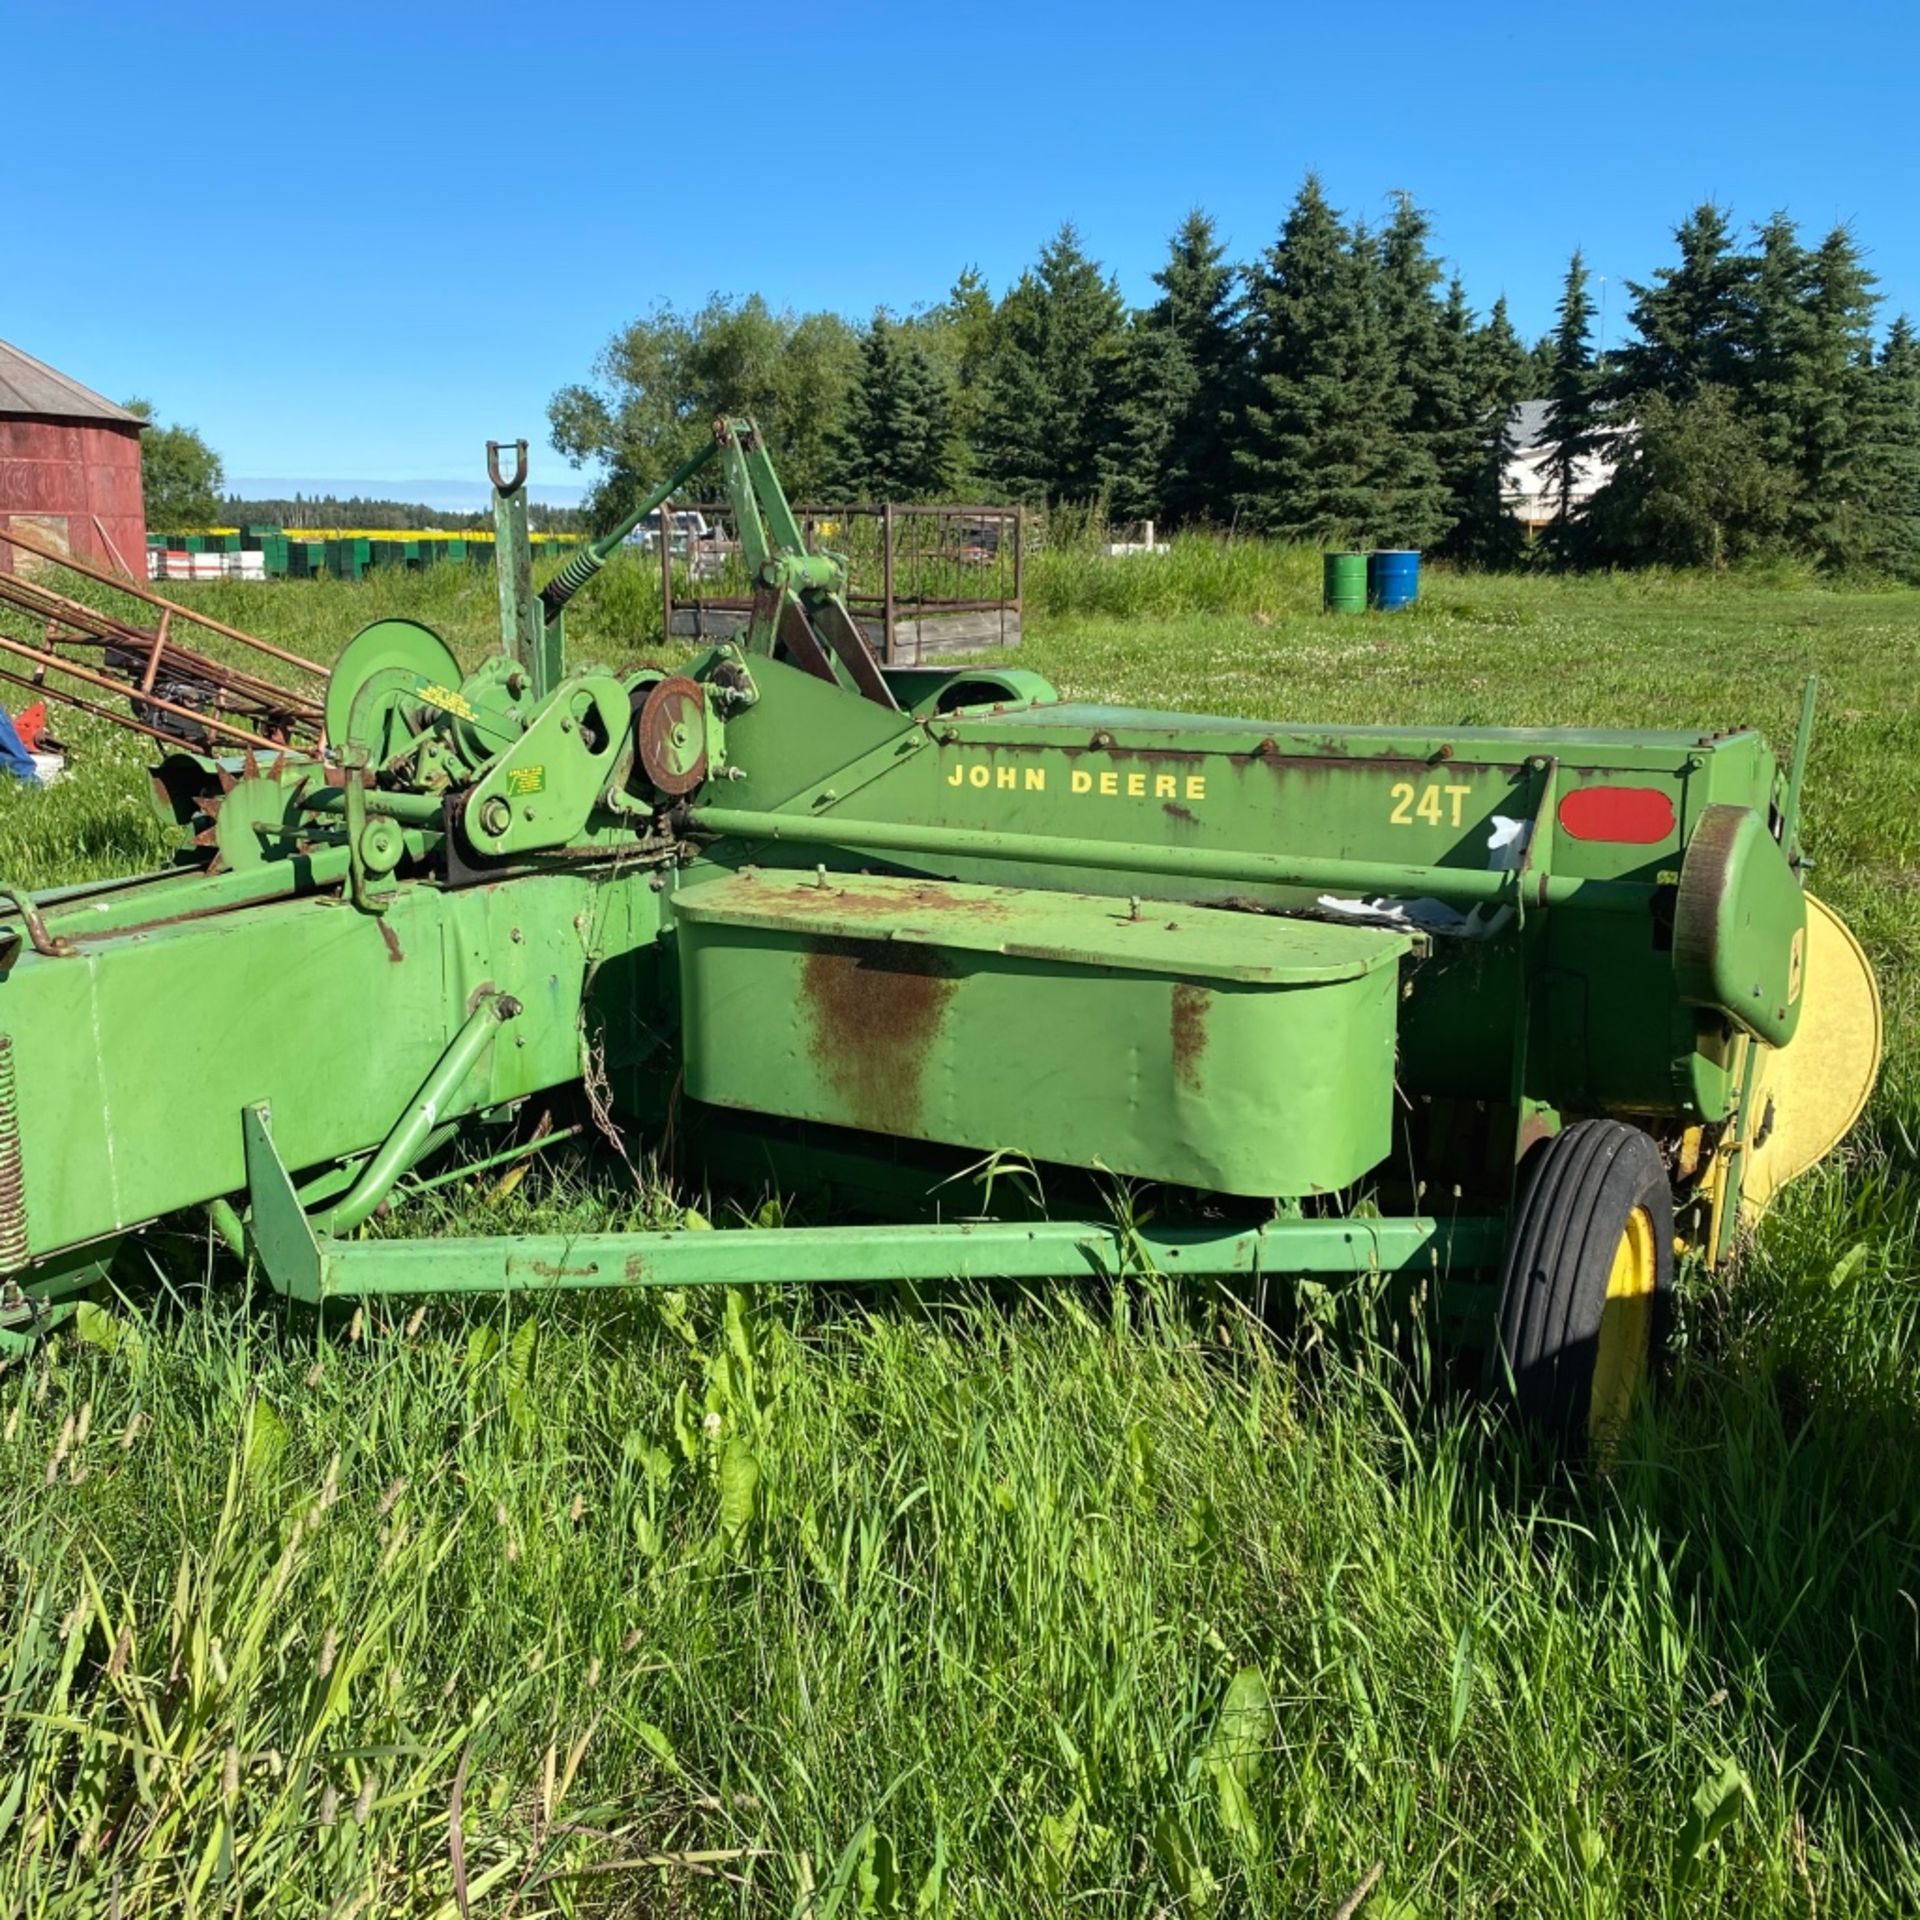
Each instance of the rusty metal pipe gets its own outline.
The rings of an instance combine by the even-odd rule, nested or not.
[[[0,648],[110,692],[139,698],[126,684],[81,666],[56,654],[46,653],[0,633]],[[268,749],[277,753],[285,750],[285,744],[171,701],[157,694],[143,696],[148,704],[181,717],[208,731],[224,734],[246,745]]]
[[[0,883],[0,899],[10,903],[21,916],[35,951],[46,957],[73,957],[76,951],[71,942],[65,938],[51,935],[31,895],[23,889]]]
[[[266,710],[311,715],[317,725],[322,710],[319,702],[262,676],[183,646],[166,632],[176,608],[163,611],[158,630],[139,628],[31,582],[0,574],[0,602],[72,630],[47,636],[47,644],[121,648],[149,654],[148,675],[155,674],[161,664],[170,664],[221,689],[254,699]]]
[[[41,558],[160,609],[171,609],[177,616],[297,668],[323,681],[329,677],[329,668],[154,593],[133,582],[88,566],[83,562],[26,538],[15,528],[0,527],[0,540],[21,548]]]
[[[0,667],[0,680],[17,685],[38,695],[57,700],[114,724],[136,730],[176,750],[186,750],[189,745],[178,737],[128,715],[119,713],[71,692]]]

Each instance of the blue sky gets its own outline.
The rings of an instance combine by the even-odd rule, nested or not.
[[[1413,191],[1482,310],[1502,290],[1529,336],[1547,326],[1568,251],[1583,245],[1619,337],[1624,288],[1668,257],[1671,226],[1708,196],[1750,221],[1784,206],[1810,236],[1850,221],[1894,309],[1920,310],[1919,119],[1920,7],[1709,0],[1654,5],[1097,6],[611,5],[160,9],[22,3],[0,10],[11,244],[0,272],[0,334],[118,399],[137,392],[208,435],[233,475],[396,483],[474,479],[487,437],[532,437],[540,480],[578,481],[544,442],[547,396],[584,373],[609,332],[653,303],[759,290],[779,304],[865,314],[934,300],[970,262],[1001,290],[1064,218],[1141,302],[1172,226],[1196,202],[1212,211],[1241,258],[1268,243],[1309,166],[1344,210],[1377,215],[1394,187]]]

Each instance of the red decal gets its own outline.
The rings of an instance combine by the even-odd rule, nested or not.
[[[1569,791],[1559,803],[1558,818],[1561,829],[1572,838],[1588,841],[1649,846],[1667,840],[1675,833],[1676,815],[1668,793],[1654,788],[1615,786],[1589,786]]]

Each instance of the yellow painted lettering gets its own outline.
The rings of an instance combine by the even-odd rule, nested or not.
[[[1118,774],[1113,771],[1102,771],[1098,777],[1098,790],[1102,796],[1118,796]]]
[[[946,784],[957,787],[961,786],[964,782],[965,776],[965,769],[963,764],[956,761],[950,773]]]
[[[1204,801],[1206,797],[1206,775],[1188,775],[1185,781],[1185,798],[1190,801]]]
[[[1170,799],[1176,797],[1178,789],[1177,778],[1171,775],[1161,774],[1154,777],[1154,798],[1159,799]]]
[[[1129,797],[1145,797],[1146,789],[1146,774],[1137,772],[1128,774],[1126,790]]]
[[[1018,770],[1011,765],[1002,765],[996,769],[995,785],[997,789],[1013,790],[1017,788]]]
[[[1092,791],[1093,780],[1091,773],[1077,768],[1072,771],[1070,778],[1070,790],[1076,794],[1083,794]]]
[[[968,771],[969,784],[977,788],[986,788],[991,782],[991,769],[983,762],[970,767]]]
[[[1390,814],[1390,825],[1412,825],[1409,810],[1416,791],[1410,782],[1395,782],[1390,789],[1390,795],[1395,803]]]
[[[1464,825],[1464,804],[1473,789],[1466,785],[1449,784],[1445,790],[1452,800],[1452,826],[1457,829]]]
[[[1441,794],[1438,785],[1428,785],[1421,793],[1416,811],[1421,819],[1429,824],[1438,825],[1441,820]]]
[[[1044,791],[1046,784],[1046,773],[1044,767],[1029,767],[1024,770],[1024,790],[1029,791]]]

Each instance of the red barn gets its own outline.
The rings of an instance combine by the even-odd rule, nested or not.
[[[141,471],[140,418],[4,341],[0,341],[0,529],[16,529],[39,543],[144,581],[146,535]],[[0,572],[30,569],[21,550],[0,541]]]

